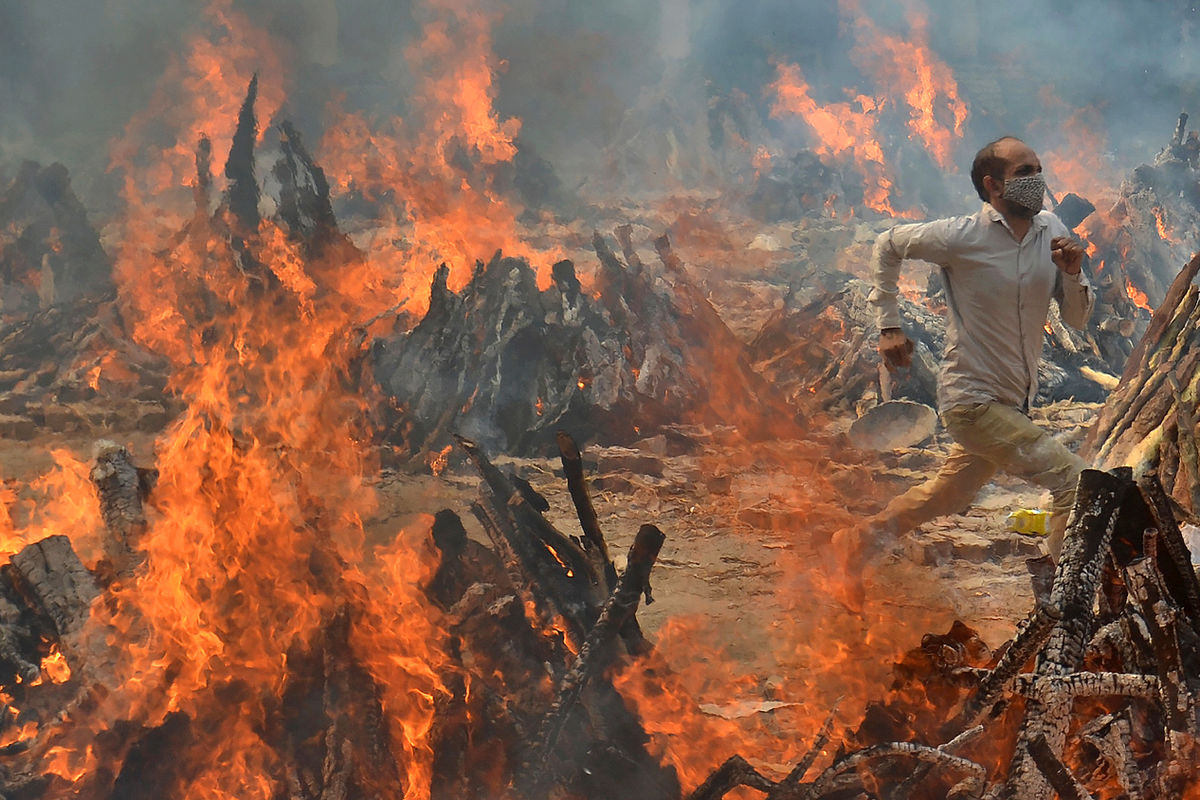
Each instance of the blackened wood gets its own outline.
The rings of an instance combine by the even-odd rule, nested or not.
[[[592,559],[594,573],[603,576],[606,590],[611,593],[617,587],[617,574],[592,501],[583,470],[582,454],[575,440],[566,431],[557,431],[556,440],[569,491],[584,535],[585,553]],[[650,650],[651,646],[644,636],[636,617],[632,615],[621,629],[622,638],[632,654],[644,654]]]
[[[525,602],[525,606],[534,609],[538,618],[530,621],[543,630],[560,623],[566,624],[567,617],[557,604],[556,600],[536,578],[536,574],[527,573],[520,558],[516,554],[512,543],[522,541],[512,529],[512,520],[496,510],[493,503],[477,502],[472,503],[471,510],[481,524],[492,543],[514,588]],[[563,646],[577,652],[582,635],[578,630],[562,630],[564,638]]]
[[[1049,674],[1064,674],[1074,671],[1081,662],[1085,646],[1090,636],[1092,609],[1100,576],[1118,518],[1118,512],[1132,483],[1126,478],[1094,470],[1084,470],[1079,481],[1076,503],[1067,530],[1051,596],[1051,605],[1062,611],[1062,617],[1053,629],[1046,647],[1039,658],[1037,672]]]
[[[1039,605],[1019,626],[1012,642],[1000,659],[996,666],[979,685],[974,694],[965,702],[961,711],[955,719],[943,726],[941,732],[943,737],[949,737],[975,724],[980,716],[994,705],[1019,671],[1039,652],[1062,617],[1062,612],[1052,605]]]
[[[645,268],[633,245],[632,238],[632,226],[627,223],[618,226],[614,229],[614,233],[621,247],[630,273],[635,275],[641,272]]]
[[[28,605],[16,592],[12,585],[19,582],[19,576],[15,581],[7,575],[13,569],[7,564],[0,572],[7,580],[0,584],[0,685],[11,686],[18,682],[29,683],[35,680],[40,672],[40,661],[38,653],[39,635],[34,630],[38,628],[36,614],[32,618]]]
[[[1092,610],[1101,573],[1126,495],[1133,484],[1129,476],[1084,469],[1079,481],[1076,503],[1069,522],[1051,596],[1051,604],[1063,612],[1062,619],[1056,623],[1036,663],[1035,672],[1045,676],[1065,675],[1075,672],[1081,665],[1086,646],[1092,635]],[[1069,723],[1069,702],[1059,695],[1029,698],[1006,784],[1007,796],[1024,800],[1049,800],[1052,790],[1031,758],[1028,747],[1037,737],[1044,736],[1054,752],[1061,752]]]
[[[11,563],[20,580],[14,582],[19,592],[50,618],[59,637],[67,637],[79,630],[90,616],[91,603],[100,593],[95,578],[83,565],[66,535],[55,535],[28,545],[12,557]]]
[[[740,755],[734,755],[727,760],[717,769],[695,790],[688,796],[687,800],[719,800],[735,788],[741,786],[747,786],[763,792],[773,792],[777,786],[759,773]]]
[[[1161,698],[1166,719],[1167,737],[1167,763],[1176,762],[1191,753],[1180,753],[1181,749],[1190,750],[1189,743],[1197,736],[1196,707],[1182,663],[1176,629],[1176,614],[1168,601],[1155,564],[1156,556],[1155,535],[1148,535],[1147,556],[1126,569],[1132,593],[1149,628],[1160,684]]]
[[[1030,744],[1030,753],[1039,770],[1048,782],[1063,800],[1092,800],[1091,794],[1075,778],[1054,752],[1044,737],[1039,737]]]
[[[933,763],[923,762],[914,768],[911,775],[895,788],[888,800],[907,800],[914,796],[917,787],[933,769]],[[978,725],[961,733],[949,741],[941,745],[937,749],[952,754],[981,735],[984,730],[984,726]]]
[[[1142,665],[1139,651],[1135,647],[1130,635],[1130,620],[1127,613],[1097,629],[1085,652],[1085,662],[1090,663],[1098,662],[1112,665],[1112,668],[1130,672],[1140,671]]]
[[[1125,793],[1127,800],[1143,800],[1143,781],[1137,761],[1131,749],[1130,709],[1126,708],[1121,713],[1102,715],[1083,725],[1075,734],[1079,740],[1093,747],[1107,765]]]
[[[801,797],[805,800],[819,800],[831,790],[840,776],[858,770],[874,760],[883,758],[906,757],[965,774],[976,794],[982,790],[987,776],[986,768],[975,762],[945,752],[937,748],[908,742],[895,742],[877,745],[852,753],[830,767],[815,781]]]
[[[254,169],[254,151],[257,138],[257,125],[254,108],[257,96],[258,78],[256,73],[250,81],[244,101],[240,109],[236,128],[225,168],[225,174],[229,181],[227,196],[228,205],[240,236],[247,236],[257,232],[261,217],[258,208],[260,192]]]
[[[193,188],[193,193],[197,216],[207,216],[209,212],[209,204],[211,200],[212,173],[211,168],[212,145],[211,141],[207,135],[202,134],[198,140],[195,158],[196,174],[196,182]]]
[[[1039,606],[1049,604],[1053,584],[1055,565],[1053,557],[1047,554],[1036,558],[1029,558],[1024,561],[1030,575],[1031,587],[1035,600],[1035,605]]]
[[[1164,584],[1173,600],[1184,612],[1193,629],[1200,633],[1200,583],[1191,564],[1191,556],[1162,485],[1155,474],[1147,473],[1138,480],[1138,486],[1154,517],[1154,527],[1158,530],[1156,563]]]
[[[197,767],[188,763],[189,759],[181,757],[199,743],[195,724],[185,713],[175,711],[168,714],[162,724],[143,732],[131,746],[120,767],[120,771],[112,787],[110,800],[161,800],[168,797],[178,797],[187,795],[186,785],[194,778]]]
[[[569,491],[584,535],[584,540],[599,554],[607,590],[611,592],[615,589],[617,582],[617,573],[609,553],[587,486],[583,470],[582,454],[574,439],[567,432],[559,431],[556,435],[556,440]]]
[[[302,240],[309,246],[311,255],[319,257],[321,246],[340,233],[330,200],[330,189],[324,172],[315,162],[303,143],[300,133],[290,121],[283,121],[280,140],[282,155],[272,171],[280,182],[278,213],[293,236]]]
[[[815,762],[830,739],[837,709],[836,705],[826,719],[805,756],[792,768],[782,781],[768,792],[767,800],[783,800],[787,797],[795,794],[799,789],[805,775]]]
[[[522,796],[531,799],[540,797],[550,779],[549,761],[568,717],[578,702],[583,690],[594,676],[610,664],[614,651],[613,644],[619,630],[626,620],[635,613],[649,580],[650,573],[666,536],[657,527],[647,524],[639,529],[627,558],[627,568],[580,649],[574,664],[560,682],[556,699],[541,726],[534,757],[524,770],[525,774],[518,781],[518,786],[527,787]]]
[[[146,527],[143,505],[145,482],[143,476],[133,463],[131,455],[125,447],[109,440],[96,443],[95,463],[89,476],[98,492],[101,515],[109,535],[104,539],[105,554],[118,573],[128,570],[134,562],[133,552]]]
[[[1078,672],[1065,675],[1041,675],[1034,673],[1020,674],[1015,682],[1015,691],[1032,699],[1068,705],[1076,699],[1086,697],[1135,697],[1150,700],[1159,700],[1162,683],[1157,676],[1131,673],[1093,672]]]
[[[489,491],[485,496],[492,508],[500,530],[508,540],[514,555],[531,581],[536,581],[563,617],[573,641],[573,648],[578,647],[597,616],[605,593],[584,552],[575,542],[555,529],[543,516],[534,509],[474,443],[456,435],[456,440],[482,475]],[[503,517],[508,517],[509,524],[503,524]]]
[[[434,543],[441,555],[438,567],[423,591],[444,610],[452,607],[470,586],[477,583],[495,584],[501,592],[514,591],[499,557],[490,549],[469,538],[460,518],[452,510],[444,509],[435,514],[431,533]]]

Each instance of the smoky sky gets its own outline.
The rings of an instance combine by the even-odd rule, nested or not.
[[[738,91],[754,106],[783,146],[805,147],[803,130],[769,119],[768,87],[780,62],[799,64],[818,102],[844,101],[848,91],[870,91],[873,84],[849,55],[861,40],[835,0],[603,0],[513,0],[476,6],[493,15],[492,45],[498,70],[497,113],[522,119],[521,143],[575,175],[602,168],[601,152],[612,144],[630,110],[655,90],[698,115],[717,98]],[[930,47],[952,68],[971,113],[958,160],[968,159],[980,143],[1000,134],[1044,130],[1064,108],[1093,108],[1113,160],[1128,169],[1149,158],[1168,140],[1180,110],[1200,115],[1200,15],[1192,4],[1167,0],[1016,0],[1003,3],[974,0],[860,0],[859,6],[882,32],[909,37],[914,13],[925,16]],[[114,182],[104,174],[109,143],[147,103],[171,56],[179,54],[202,21],[204,2],[188,0],[0,0],[0,175],[25,158],[66,163],[87,206],[100,213],[112,210]],[[344,94],[348,105],[384,114],[405,114],[415,78],[403,56],[429,12],[423,5],[391,0],[240,0],[233,4],[280,42],[288,76],[261,76],[286,83],[289,98],[285,111],[314,140],[320,136],[324,106],[334,92]],[[1047,108],[1047,90],[1062,104]]]

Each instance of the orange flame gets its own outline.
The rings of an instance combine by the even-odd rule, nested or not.
[[[1137,288],[1127,276],[1125,282],[1125,286],[1126,292],[1132,302],[1137,306],[1153,313],[1153,309],[1149,303],[1148,295]]]
[[[801,116],[819,140],[815,152],[837,156],[846,155],[863,170],[867,178],[864,197],[867,206],[880,213],[897,216],[890,199],[892,178],[875,133],[877,105],[872,98],[861,95],[852,103],[835,103],[820,105],[811,97],[809,84],[805,81],[799,65],[779,63],[777,67],[778,78],[770,87],[777,96],[770,113],[774,119],[789,114]]]
[[[435,476],[441,475],[448,463],[449,455],[452,449],[452,445],[446,445],[444,448],[436,453],[429,453],[426,457],[426,462],[430,469],[431,473]]]
[[[858,0],[838,0],[841,13],[854,21],[857,43],[851,54],[855,61],[868,69],[876,79],[880,95],[886,97],[903,97],[909,111],[908,128],[911,136],[921,141],[937,164],[947,170],[955,170],[953,147],[961,138],[969,112],[967,104],[959,97],[957,84],[949,67],[934,55],[928,44],[927,18],[917,13],[910,17],[910,32],[903,37],[886,33],[862,13]],[[942,116],[950,118],[943,124]]]
[[[490,28],[494,17],[478,8],[461,8],[453,4],[432,3],[423,36],[406,54],[415,74],[425,76],[415,95],[422,100],[415,113],[427,123],[421,129],[398,118],[379,121],[343,109],[340,100],[332,103],[327,111],[332,120],[319,147],[319,157],[339,192],[357,192],[372,202],[394,195],[401,201],[401,212],[391,202],[384,204],[372,227],[356,236],[374,270],[400,280],[395,292],[415,314],[426,310],[430,278],[440,262],[450,267],[450,289],[458,289],[470,278],[475,261],[499,250],[507,255],[528,258],[537,269],[541,288],[550,286],[550,265],[565,255],[558,246],[534,247],[516,219],[523,208],[503,197],[495,187],[496,169],[516,156],[520,119],[500,119],[493,107],[495,92]]]
[[[71,676],[71,670],[64,655],[55,644],[51,649],[50,653],[42,660],[41,667],[47,678],[53,683],[59,684],[67,682]]]

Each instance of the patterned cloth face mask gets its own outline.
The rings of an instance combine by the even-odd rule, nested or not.
[[[1042,210],[1046,184],[1043,177],[1039,174],[1011,178],[1005,182],[1002,198],[1015,204],[1034,212]]]

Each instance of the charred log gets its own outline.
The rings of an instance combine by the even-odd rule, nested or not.
[[[225,175],[229,182],[226,200],[237,230],[242,238],[256,232],[261,219],[258,207],[260,192],[254,169],[254,152],[258,129],[254,108],[257,96],[258,78],[256,73],[250,81],[245,98],[241,107],[229,155],[225,167]]]

